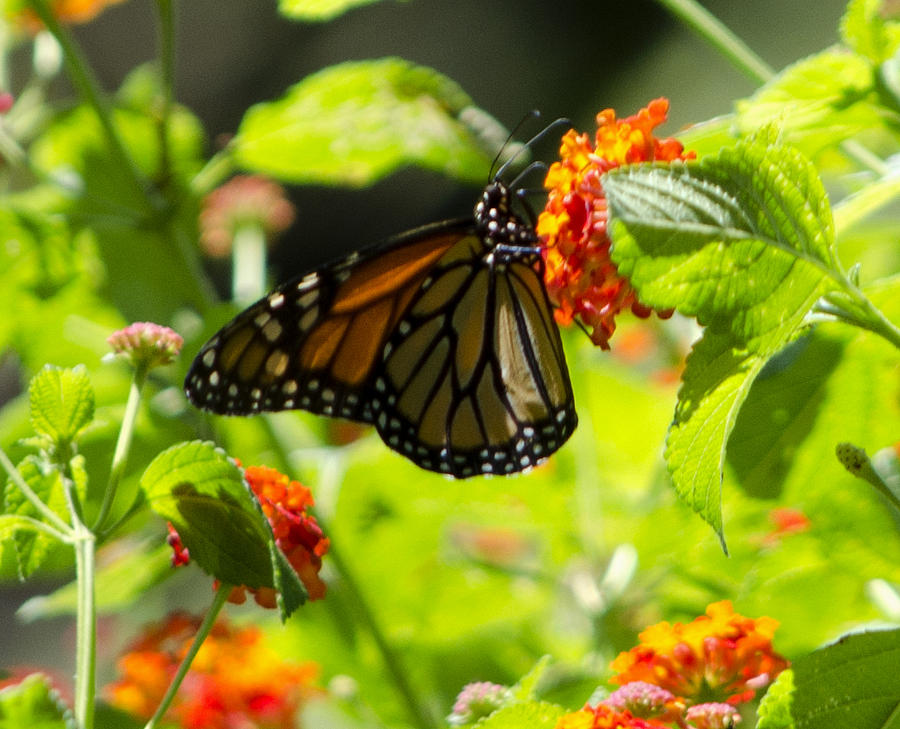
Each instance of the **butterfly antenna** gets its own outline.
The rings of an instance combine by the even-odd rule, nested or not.
[[[516,190],[518,195],[520,189],[519,182],[530,174],[535,170],[539,169],[545,171],[547,170],[547,164],[542,161],[534,161],[524,168],[507,186],[511,190]],[[528,194],[537,191],[533,189],[531,190],[524,190],[522,194]]]
[[[494,171],[500,159],[511,143],[516,134],[525,123],[531,119],[536,119],[540,118],[540,113],[538,109],[533,109],[522,117],[511,130],[492,162],[489,173],[489,179],[494,180],[500,174],[499,170],[495,176]],[[510,159],[514,159],[521,153],[522,149],[519,149]],[[506,162],[501,169],[506,169]]]
[[[566,118],[558,118],[546,126],[529,140],[507,160],[503,163],[491,179],[496,179],[501,177],[509,166],[526,150],[531,148],[542,139],[555,129],[561,126],[571,126],[572,124],[570,120]],[[502,150],[495,160],[495,165],[503,150]],[[516,127],[517,130],[523,122],[521,122]],[[532,113],[537,116],[537,111]],[[515,133],[515,129],[510,137]]]

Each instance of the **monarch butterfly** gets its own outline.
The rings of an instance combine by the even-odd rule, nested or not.
[[[388,246],[360,251],[287,282],[238,315],[201,349],[185,378],[185,393],[196,406],[222,415],[298,409],[373,424],[386,444],[423,468],[463,478],[479,474],[512,474],[539,463],[565,443],[577,424],[572,389],[560,339],[543,282],[543,264],[534,227],[511,210],[510,190],[496,179],[485,188],[471,218],[440,222],[415,229],[394,239]]]

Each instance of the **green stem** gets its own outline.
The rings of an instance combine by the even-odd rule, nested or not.
[[[134,429],[138,413],[142,389],[146,379],[148,371],[146,365],[142,364],[136,368],[130,388],[125,410],[114,452],[109,479],[99,513],[94,524],[94,531],[101,530],[113,504],[114,498],[126,466],[128,453],[133,439]]]
[[[159,706],[153,716],[147,723],[144,729],[155,729],[170,706],[194,659],[202,644],[210,632],[232,589],[232,585],[220,583],[217,590],[212,604],[196,634],[190,648],[181,663]]]
[[[840,298],[825,296],[825,302],[816,308],[821,311],[849,324],[865,329],[880,336],[900,350],[900,329],[895,325],[878,309],[871,302],[868,297],[847,279],[843,278],[840,282],[849,302],[843,302]],[[846,303],[850,304],[849,308]]]
[[[389,678],[405,704],[413,725],[419,729],[435,729],[439,724],[424,707],[408,678],[401,661],[382,628],[362,589],[358,585],[350,569],[341,556],[333,541],[331,542],[327,556],[328,561],[339,575],[347,597],[371,635],[380,653]],[[277,425],[273,419],[264,416],[264,421],[272,436],[271,442],[276,456],[285,464],[290,462],[284,442]],[[329,534],[331,530],[320,511],[316,511],[315,516],[325,534]],[[333,492],[331,485],[323,483],[319,485],[329,493]]]
[[[775,75],[775,71],[726,26],[698,3],[693,0],[659,0],[657,1],[720,51],[742,72],[754,81],[760,83],[765,83]]]
[[[174,91],[175,73],[174,18],[172,0],[157,0],[157,4],[159,19],[159,44],[160,72],[162,83],[163,94],[161,116],[159,127],[160,145],[160,171],[161,179],[168,181],[171,171],[170,136],[170,125]]]
[[[234,170],[234,162],[229,149],[225,149],[213,155],[191,181],[190,186],[192,192],[199,197],[207,194],[222,183]]]
[[[157,192],[145,178],[128,152],[114,125],[111,109],[79,46],[69,32],[61,25],[48,5],[47,0],[28,0],[29,4],[63,49],[66,67],[73,84],[86,102],[93,108],[106,137],[110,149],[117,162],[128,172],[135,186],[153,208],[157,210],[163,209],[164,202]]]
[[[77,616],[75,708],[76,725],[81,729],[92,729],[94,721],[94,703],[96,687],[96,619],[95,586],[95,537],[80,521],[76,526],[75,552],[76,560],[76,577],[78,597]]]
[[[342,582],[347,594],[350,598],[377,646],[388,673],[398,692],[403,699],[414,725],[420,729],[434,729],[439,725],[418,700],[415,691],[407,678],[407,674],[398,656],[388,640],[378,620],[352,574],[332,541],[327,556],[334,569],[340,574]],[[321,518],[317,515],[324,532],[328,533],[327,525],[321,524]]]
[[[73,528],[63,520],[45,504],[29,486],[2,448],[0,448],[0,463],[16,487],[20,489],[25,497],[40,514],[46,520],[69,539],[74,535]]]

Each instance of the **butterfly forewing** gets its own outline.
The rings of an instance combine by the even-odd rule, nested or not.
[[[461,224],[452,222],[419,229],[397,240],[390,248],[353,254],[338,262],[284,284],[240,314],[203,347],[191,367],[184,384],[189,398],[198,407],[220,414],[246,415],[264,411],[299,409],[366,422],[373,421],[371,376],[384,344],[432,266],[460,236],[455,231]]]

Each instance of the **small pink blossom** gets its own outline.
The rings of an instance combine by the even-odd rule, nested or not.
[[[170,328],[149,322],[137,322],[115,332],[108,337],[107,341],[116,355],[123,355],[136,367],[150,368],[171,363],[180,352],[183,344],[183,338]]]
[[[199,218],[200,228],[200,242],[204,252],[213,257],[224,257],[229,256],[236,231],[243,226],[259,226],[269,238],[288,228],[294,220],[295,214],[293,206],[286,196],[284,189],[274,181],[255,175],[238,175],[207,195],[203,202]]]
[[[602,703],[619,711],[629,710],[635,717],[650,718],[657,717],[667,712],[669,705],[675,702],[676,698],[671,692],[658,686],[642,681],[634,681],[622,686],[607,697]]]
[[[510,689],[505,686],[489,682],[474,682],[463,687],[456,700],[448,720],[451,725],[469,724],[489,715],[502,706],[511,698]]]
[[[731,729],[741,721],[741,715],[732,705],[725,703],[706,703],[695,705],[687,709],[685,717],[690,724],[697,729]]]

